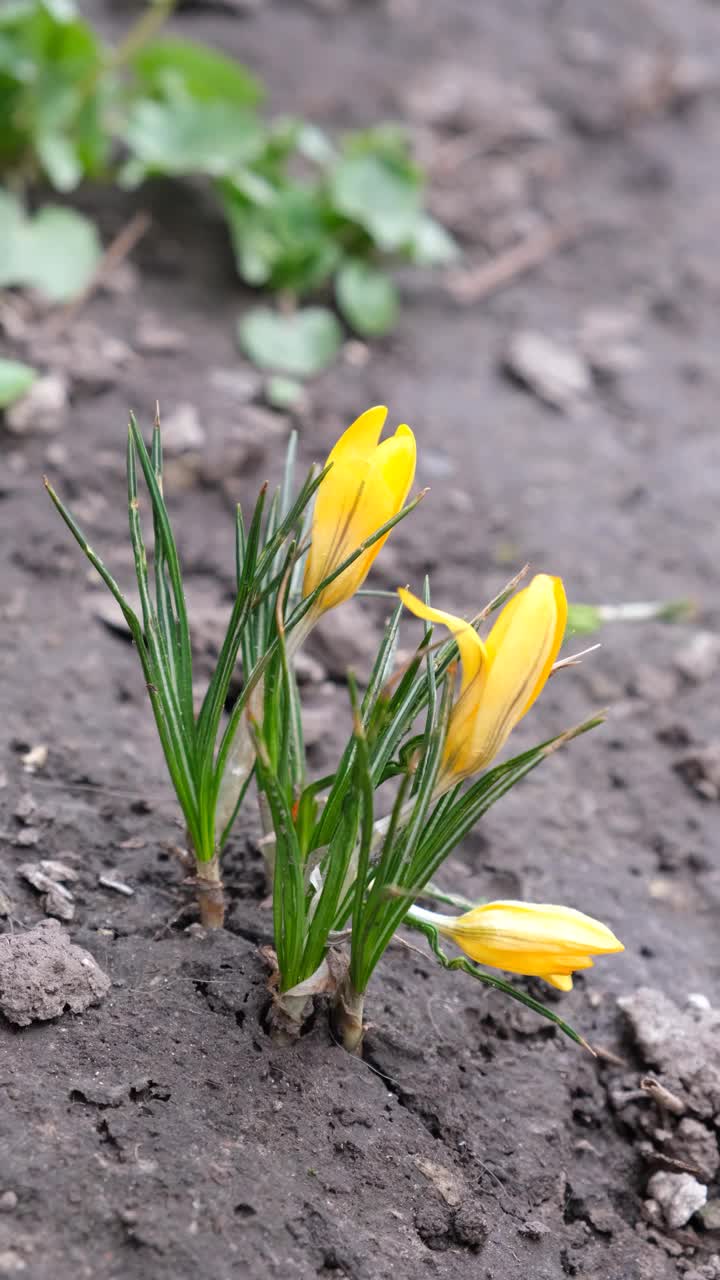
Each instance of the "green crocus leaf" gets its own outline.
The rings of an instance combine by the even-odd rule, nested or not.
[[[0,359],[0,409],[5,409],[26,394],[36,380],[38,375],[36,370],[30,366],[19,361]]]
[[[312,376],[320,372],[333,361],[342,343],[342,329],[333,312],[321,307],[309,307],[285,316],[268,308],[257,308],[247,313],[239,322],[239,338],[242,349],[258,367],[300,378]]]
[[[395,326],[399,305],[398,295],[392,280],[383,272],[359,259],[352,259],[343,264],[336,278],[336,290],[337,302],[344,317],[355,331],[365,337],[377,337],[387,333]]]

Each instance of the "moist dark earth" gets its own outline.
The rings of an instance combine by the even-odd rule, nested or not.
[[[720,269],[717,257],[720,155],[720,11],[710,0],[635,0],[607,5],[463,0],[278,4],[254,6],[185,5],[172,29],[232,51],[267,81],[273,110],[300,112],[332,131],[399,118],[410,122],[431,177],[431,203],[463,242],[465,274],[550,223],[575,227],[573,242],[477,302],[458,302],[443,274],[404,277],[402,322],[390,340],[344,351],[295,416],[303,462],[322,459],[339,432],[362,409],[379,401],[418,435],[418,482],[432,491],[380,555],[371,582],[387,589],[431,572],[435,600],[456,612],[475,612],[522,563],[563,576],[572,601],[695,600],[696,618],[671,627],[658,621],[606,625],[599,651],[554,680],[513,739],[520,749],[607,706],[607,724],[558,753],[490,814],[445,868],[444,883],[469,897],[500,896],[569,903],[606,921],[626,944],[553,1004],[599,1052],[594,1059],[545,1022],[413,949],[392,947],[371,984],[364,1058],[352,1058],[334,1044],[323,1009],[295,1048],[277,1048],[266,1034],[267,972],[258,949],[272,939],[252,804],[239,821],[224,862],[231,907],[225,932],[202,938],[172,845],[183,837],[133,650],[110,624],[105,596],[42,493],[47,471],[120,581],[132,585],[123,478],[127,410],[149,427],[157,397],[166,419],[191,404],[206,433],[205,451],[172,458],[166,482],[194,615],[200,687],[232,592],[233,504],[278,478],[289,420],[262,405],[263,387],[236,350],[235,322],[253,299],[237,285],[223,223],[202,191],[158,185],[133,196],[84,192],[107,244],[140,206],[153,216],[120,287],[97,292],[68,328],[94,368],[70,379],[71,406],[53,433],[1,433],[0,518],[2,534],[0,831],[4,934],[22,932],[44,917],[41,898],[16,872],[23,862],[58,858],[77,872],[70,937],[91,952],[113,981],[109,995],[89,1010],[19,1029],[0,1018],[0,1274],[33,1277],[292,1277],[655,1280],[720,1276],[720,1237],[697,1219],[673,1231],[644,1204],[659,1150],[678,1118],[648,1100],[622,1106],[652,1063],[640,1053],[616,1000],[651,985],[683,1009],[689,995],[720,1000],[717,703]],[[304,684],[313,768],[331,769],[346,721],[345,668],[367,669],[384,611],[377,601],[357,601],[325,619]],[[519,330],[538,333],[589,359],[594,371],[584,391],[559,410],[507,375],[505,353]],[[124,31],[137,10],[108,2],[91,10],[109,36]],[[182,334],[183,350],[142,351],[140,324]],[[32,357],[39,338],[33,329],[2,340],[5,353]],[[128,345],[119,362],[93,353],[107,337]],[[102,874],[131,886],[132,898],[98,885]],[[35,772],[23,757],[44,745]],[[703,1120],[713,1149],[712,1107]]]

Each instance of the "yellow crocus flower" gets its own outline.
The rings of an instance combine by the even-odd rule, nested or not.
[[[312,523],[311,542],[304,573],[303,596],[307,596],[366,540],[403,508],[413,482],[416,462],[416,445],[413,433],[407,425],[399,425],[393,436],[378,444],[388,411],[385,406],[377,406],[366,411],[347,429],[334,446],[327,460],[331,467],[318,488]],[[321,593],[313,609],[315,616],[349,599],[362,585],[374,560],[390,534],[386,533],[364,552]]]
[[[567,616],[567,604],[562,579],[541,574],[534,577],[528,587],[517,593],[502,609],[486,641],[482,641],[471,624],[451,614],[429,607],[406,589],[398,589],[401,600],[417,617],[449,627],[455,637],[460,653],[462,672],[460,692],[451,713],[438,789],[442,790],[486,767],[502,747],[514,727],[530,708],[544,687],[561,647]]]
[[[572,990],[572,972],[594,966],[591,956],[622,952],[624,947],[607,926],[579,911],[564,906],[526,903],[508,900],[480,905],[457,917],[442,915],[416,907],[411,909],[408,916],[432,925],[443,935],[449,938],[475,962],[521,975],[537,976],[560,990]]]

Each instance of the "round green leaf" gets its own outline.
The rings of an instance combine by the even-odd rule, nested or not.
[[[20,205],[10,198],[0,196],[0,286],[35,288],[51,301],[65,301],[81,293],[90,281],[102,254],[102,247],[96,227],[91,221],[73,210],[51,205],[44,206],[34,218],[25,216]]]
[[[268,379],[265,389],[265,398],[268,404],[275,409],[282,410],[290,409],[302,403],[305,393],[302,384],[295,379],[280,375],[275,375]]]
[[[0,409],[5,409],[24,396],[36,380],[38,375],[35,369],[19,361],[0,359]]]
[[[133,106],[126,125],[125,140],[134,160],[140,164],[146,174],[185,175],[207,174],[216,177],[228,175],[257,158],[265,144],[263,130],[256,117],[243,108],[217,101],[181,101],[167,104],[144,99]]]
[[[46,133],[36,138],[36,149],[43,168],[51,184],[57,191],[66,192],[73,190],[82,179],[83,170],[76,147],[67,137],[57,133]]]
[[[73,210],[51,205],[42,208],[21,235],[21,253],[22,283],[37,289],[52,301],[64,301],[80,294],[90,281],[102,254],[102,247],[97,230],[93,222]]]
[[[257,308],[244,315],[239,324],[239,338],[242,349],[258,367],[297,377],[308,377],[320,372],[333,361],[342,343],[342,329],[333,312],[321,307],[309,307],[287,315],[282,315],[268,308]]]
[[[402,167],[385,156],[365,153],[346,157],[337,164],[331,177],[330,194],[335,209],[364,228],[373,239],[377,247],[385,251],[399,250],[413,239],[421,213],[421,185],[409,166]]]
[[[425,215],[419,222],[409,248],[410,259],[419,266],[439,266],[446,265],[459,257],[460,252],[457,243],[448,231],[432,217]]]
[[[342,266],[336,278],[336,293],[338,304],[343,315],[353,329],[363,337],[375,337],[384,335],[392,329],[396,323],[399,303],[397,292],[393,283],[386,274],[360,260],[349,260]]]
[[[186,91],[193,99],[201,101],[219,100],[241,106],[250,107],[257,105],[265,95],[262,85],[241,63],[214,50],[190,41],[174,38],[162,38],[144,45],[133,59],[133,66],[137,74],[152,91],[162,90],[168,75],[181,80]]]

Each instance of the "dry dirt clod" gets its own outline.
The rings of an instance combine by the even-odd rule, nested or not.
[[[173,355],[185,350],[188,345],[187,335],[181,331],[170,327],[155,315],[147,313],[141,316],[135,331],[134,340],[134,347],[144,354],[155,355]]]
[[[478,144],[495,146],[501,143],[538,142],[552,140],[557,136],[559,125],[558,115],[528,89],[519,84],[511,84],[494,75],[463,64],[442,63],[428,69],[403,94],[403,105],[413,119],[435,128],[478,133]]]
[[[43,860],[38,863],[23,863],[18,868],[18,873],[39,892],[44,894],[42,905],[45,913],[67,923],[73,919],[75,914],[75,905],[72,893],[63,885],[62,880],[77,881],[77,872],[62,863],[51,860]]]
[[[600,307],[589,310],[582,317],[579,334],[580,347],[593,370],[599,377],[614,378],[637,367],[642,361],[642,354],[638,343],[639,317],[632,310]]]
[[[324,741],[330,741],[337,721],[336,690],[332,683],[327,681],[322,684],[314,687],[310,698],[304,707],[303,716],[303,736],[305,744],[309,749],[317,746]]]
[[[42,833],[39,828],[30,826],[24,826],[14,837],[14,844],[20,847],[28,848],[37,845],[40,841]]]
[[[350,667],[359,674],[368,670],[368,658],[377,648],[378,628],[362,603],[354,599],[346,602],[342,607],[331,611],[314,630],[309,646],[331,679],[344,680]]]
[[[503,364],[509,374],[529,389],[544,403],[563,412],[570,412],[577,408],[592,390],[592,380],[589,368],[582,355],[572,348],[542,334],[527,330],[520,330],[512,337],[505,354]]]
[[[110,988],[110,979],[86,950],[72,944],[59,923],[55,919],[42,922],[26,933],[0,936],[0,1011],[9,1021],[24,1027],[35,1021],[58,1017],[67,1009],[78,1013],[104,997]]]
[[[29,350],[33,360],[49,367],[58,375],[74,386],[80,386],[93,394],[116,385],[123,371],[133,361],[133,352],[126,342],[94,324],[76,322],[66,331],[54,334],[41,331],[31,344]]]
[[[687,1173],[670,1173],[661,1171],[652,1176],[648,1184],[648,1193],[661,1207],[665,1221],[670,1229],[677,1229],[686,1225],[697,1210],[704,1206],[707,1200],[707,1188]]]
[[[30,773],[34,773],[44,767],[48,758],[48,748],[46,744],[37,744],[29,749],[29,751],[22,755],[21,759],[25,772]]]
[[[70,893],[60,884],[52,884],[42,900],[43,909],[47,915],[55,918],[65,923],[71,922],[75,915],[75,904]]]
[[[262,385],[262,377],[254,370],[216,368],[211,370],[208,376],[208,380],[212,388],[221,393],[235,404],[249,404],[260,392]]]
[[[720,1167],[720,1153],[715,1132],[699,1121],[691,1117],[685,1117],[680,1123],[670,1144],[670,1149],[675,1156],[694,1166],[702,1174],[703,1180],[709,1183],[714,1179]]]
[[[53,433],[61,429],[64,424],[69,404],[69,381],[65,375],[57,371],[40,377],[23,397],[8,409],[5,414],[5,425],[12,434],[21,435],[32,433]]]
[[[46,859],[36,863],[23,863],[17,869],[19,874],[38,891],[45,892],[53,885],[61,884],[65,881],[76,882],[78,878],[76,871],[65,864],[58,861]],[[68,890],[64,891],[70,896]]]
[[[207,438],[206,432],[200,421],[198,410],[192,403],[179,403],[168,415],[162,418],[162,431],[163,451],[172,456],[187,452],[199,452],[204,448]]]
[[[34,813],[37,807],[33,796],[28,792],[24,792],[20,797],[12,814],[20,823],[27,824]]]
[[[698,684],[710,680],[720,668],[720,635],[702,630],[695,634],[686,646],[675,654],[674,665],[683,677],[692,683]]]
[[[39,864],[42,871],[51,879],[55,882],[62,882],[67,881],[71,883],[77,882],[78,876],[76,871],[65,863],[57,860],[48,859],[44,859]]]
[[[714,742],[705,747],[684,754],[675,761],[673,768],[694,791],[704,799],[714,801],[720,799],[720,742]]]
[[[720,1112],[720,1018],[716,1010],[680,1010],[665,994],[650,988],[640,988],[635,992],[618,1000],[618,1005],[628,1019],[632,1033],[646,1067],[658,1073],[661,1083],[686,1104],[697,1117],[710,1120]]]
[[[295,674],[300,685],[317,685],[322,683],[325,677],[325,671],[321,663],[308,654],[304,650],[300,650],[294,660]]]

